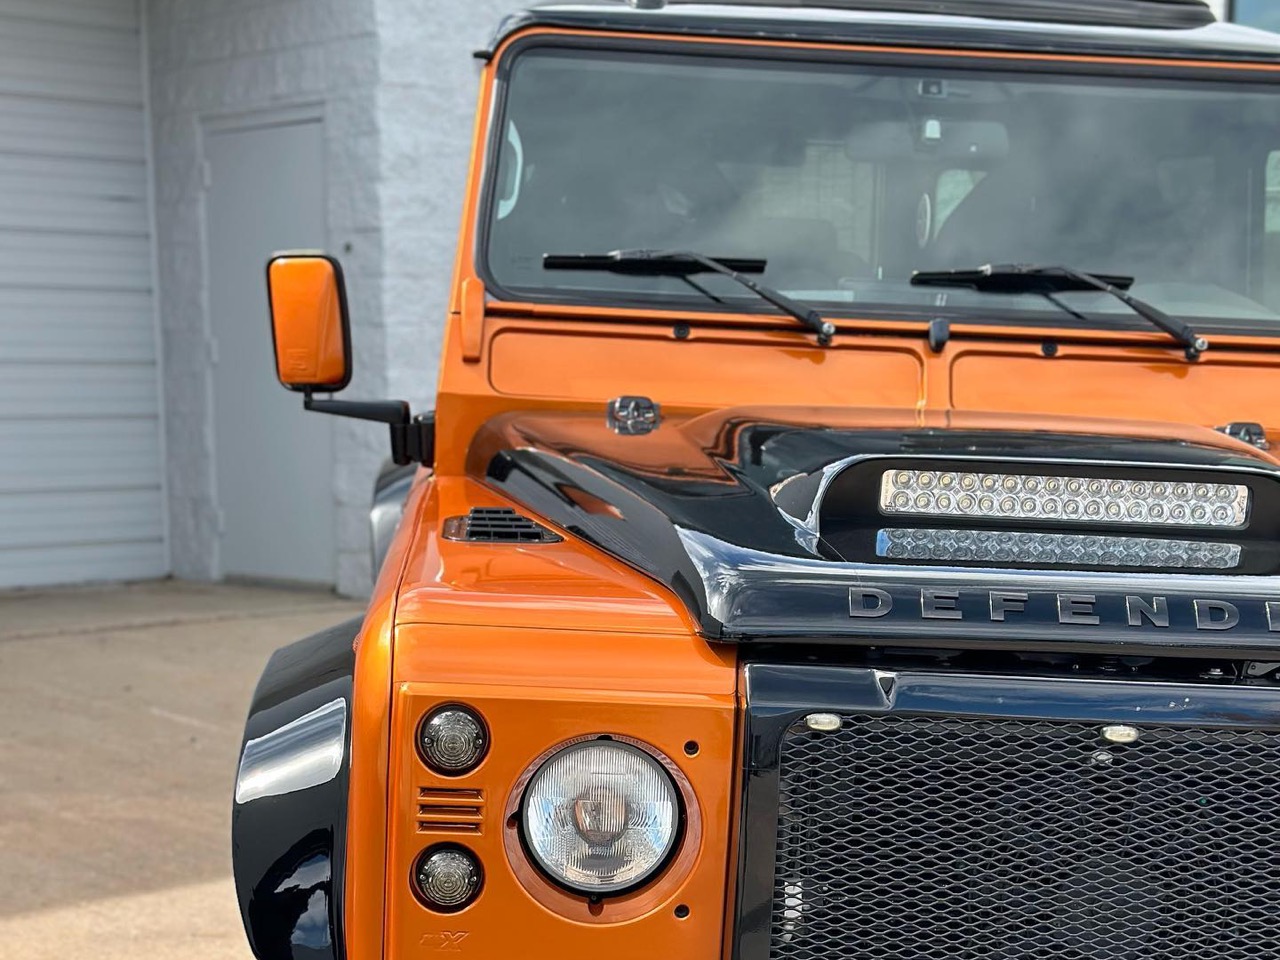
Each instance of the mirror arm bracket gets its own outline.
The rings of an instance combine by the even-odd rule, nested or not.
[[[389,425],[393,462],[401,466],[416,463],[432,467],[435,457],[435,417],[433,413],[412,417],[409,404],[403,401],[363,401],[317,400],[307,391],[304,400],[304,408],[309,411],[354,419],[384,423]]]

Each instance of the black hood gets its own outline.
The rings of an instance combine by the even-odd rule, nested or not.
[[[1105,423],[1064,422],[1061,428],[1032,432],[1004,429],[980,417],[927,424],[914,414],[732,411],[693,419],[670,420],[648,436],[618,436],[597,415],[528,413],[503,416],[482,431],[472,451],[471,471],[527,508],[670,587],[713,640],[976,644],[1095,645],[1131,650],[1169,647],[1254,650],[1280,637],[1280,472],[1271,458],[1206,430],[1177,427],[1121,430]],[[1106,522],[1068,527],[998,517],[977,525],[1016,535],[1049,531],[1088,544],[1119,537],[1229,544],[1240,560],[1220,569],[1195,570],[1088,562],[1056,567],[1014,559],[1008,563],[898,561],[880,549],[889,520],[880,510],[880,484],[887,471],[916,468],[1189,485],[1229,485],[1249,491],[1248,522],[1231,530],[1180,530]],[[956,525],[955,518],[917,518],[919,527],[944,530]]]

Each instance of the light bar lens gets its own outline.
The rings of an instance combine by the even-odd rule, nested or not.
[[[1137,567],[1151,569],[1233,569],[1241,563],[1242,547],[1236,544],[1141,538],[1009,531],[985,531],[898,529],[884,529],[877,535],[877,556],[889,559],[1099,567]]]
[[[880,506],[883,513],[891,515],[950,516],[1067,522],[1238,528],[1246,524],[1251,494],[1245,485],[1174,481],[1157,481],[910,470],[892,470],[883,475]]]

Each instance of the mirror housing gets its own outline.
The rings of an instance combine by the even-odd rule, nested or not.
[[[308,394],[340,392],[349,385],[352,373],[350,325],[344,278],[340,263],[334,258],[318,253],[291,252],[278,254],[267,263],[267,278],[278,379],[287,389]]]
[[[432,413],[413,416],[407,403],[400,401],[348,401],[314,398],[314,393],[336,393],[348,387],[352,375],[350,323],[343,272],[338,260],[321,253],[292,252],[275,254],[267,263],[267,280],[278,381],[288,390],[304,393],[304,410],[389,425],[393,463],[402,466],[415,463],[433,467],[435,454],[435,419]]]

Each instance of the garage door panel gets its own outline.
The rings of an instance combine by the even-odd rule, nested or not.
[[[100,27],[123,32],[127,35],[138,33],[138,15],[135,3],[118,0],[3,0],[0,4],[0,17],[46,23],[85,27]]]
[[[0,287],[68,287],[74,289],[131,290],[146,291],[150,289],[151,252],[149,239],[144,237],[104,237],[91,235],[55,234],[23,230],[0,230]]]
[[[162,450],[139,0],[0,0],[0,587],[156,577],[167,573]]]
[[[81,323],[87,326],[100,325],[114,329],[131,324],[136,325],[152,308],[152,299],[147,291],[122,291],[105,293],[72,289],[63,287],[8,290],[0,300],[0,328],[10,327],[22,320],[33,321],[32,326],[42,326],[61,323]],[[30,330],[26,334],[15,332],[14,336],[31,335]]]
[[[36,56],[8,56],[0,60],[0,94],[62,98],[93,102],[128,104],[136,102],[136,79],[131,79],[129,71],[89,62],[52,61]]]
[[[8,496],[15,503],[18,495],[79,491],[155,489],[157,481],[155,466],[161,456],[159,435],[154,418],[141,418],[134,420],[0,420],[0,449],[22,450],[23,456],[0,458],[0,503]],[[85,449],[94,450],[93,457],[85,458]]]
[[[8,192],[0,184],[0,231],[50,231],[97,234],[147,239],[149,235],[148,207],[145,200]]]
[[[151,299],[146,293],[34,289],[5,291],[0,300],[0,357],[6,362],[121,362],[133,364],[153,362],[155,357],[155,336],[151,321]]]
[[[2,152],[5,145],[0,145],[0,194],[30,194],[111,198],[116,197],[134,200],[146,200],[148,196],[147,174],[144,164],[130,161],[106,162],[92,158],[32,156]],[[0,127],[4,126],[4,118],[0,116]]]
[[[45,586],[81,582],[146,580],[164,576],[167,572],[167,561],[163,542],[158,540],[137,541],[56,547],[47,546],[14,550],[0,550],[0,588]]]
[[[156,372],[153,364],[0,364],[0,419],[6,420],[154,418],[158,416],[158,397],[156,387]],[[92,457],[86,449],[82,454]]]
[[[145,142],[145,118],[141,106],[135,103],[115,105],[91,104],[28,97],[0,96],[0,128],[6,132],[0,144],[0,156],[59,157],[99,159],[132,162],[136,176],[140,170],[145,178],[139,145]],[[46,172],[49,179],[58,180],[61,174],[56,168]],[[97,171],[105,177],[113,173],[109,167],[100,167]]]
[[[12,498],[0,499],[0,551],[128,542],[154,542],[162,540],[163,530],[159,510],[160,488],[114,491],[106,490],[31,494],[25,497],[25,509]]]
[[[139,33],[133,30],[104,29],[100,26],[18,17],[8,17],[0,34],[0,56],[38,56],[52,60],[105,64],[121,70],[131,63],[138,63],[141,51]],[[47,0],[46,7],[65,6],[57,0]],[[0,11],[7,9],[9,4],[0,4]]]

